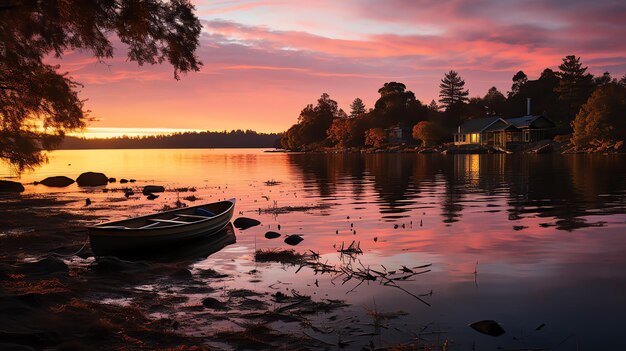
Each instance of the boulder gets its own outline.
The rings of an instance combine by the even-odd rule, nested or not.
[[[301,236],[297,234],[292,234],[294,235],[290,235],[285,238],[284,241],[286,244],[294,246],[297,245],[304,240]]]
[[[52,177],[48,177],[37,183],[47,186],[52,187],[65,187],[70,185],[76,182],[72,179],[68,177],[64,176],[54,176]]]
[[[243,230],[256,226],[261,224],[261,222],[257,220],[249,218],[243,217],[238,217],[233,223],[236,228]]]
[[[165,190],[166,189],[162,186],[148,185],[143,188],[143,194],[146,195],[159,192],[164,192]]]
[[[108,179],[108,182],[111,183],[115,183],[117,181],[116,178],[112,177]]]
[[[281,234],[273,231],[269,231],[265,233],[265,238],[269,239],[273,239],[277,238],[281,236]]]
[[[150,193],[149,193],[146,198],[149,200],[154,200],[160,196]]]
[[[120,178],[120,183],[123,184],[130,182],[126,179],[124,178],[122,178],[121,180]]]
[[[203,306],[208,309],[221,310],[227,309],[224,303],[215,298],[209,297],[205,297],[202,301]]]
[[[501,335],[505,333],[505,331],[496,321],[492,320],[483,320],[470,324],[471,328],[481,333],[492,336],[496,337]]]
[[[19,193],[24,191],[25,190],[22,184],[18,182],[0,180],[0,192],[10,192]]]
[[[102,173],[92,172],[87,172],[81,174],[76,180],[79,186],[100,186],[108,184],[108,177]]]

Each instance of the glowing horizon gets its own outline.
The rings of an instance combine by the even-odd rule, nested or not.
[[[129,137],[159,135],[171,135],[176,133],[191,132],[203,132],[207,130],[191,129],[159,128],[130,128],[108,127],[87,127],[85,130],[68,133],[69,136],[82,137],[89,139],[100,138],[111,138],[127,136]]]
[[[425,104],[437,99],[439,82],[445,72],[454,68],[464,78],[472,96],[483,96],[492,85],[504,93],[510,89],[512,76],[521,69],[532,79],[536,79],[544,68],[556,69],[565,55],[576,54],[595,76],[607,70],[617,79],[626,74],[626,42],[620,39],[626,35],[626,4],[608,0],[571,2],[562,0],[552,2],[484,0],[478,3],[467,0],[445,3],[431,1],[395,0],[383,2],[350,0],[339,2],[322,0],[314,4],[298,1],[219,1],[195,0],[196,12],[204,26],[197,54],[204,63],[201,71],[182,76],[180,81],[174,80],[172,67],[167,64],[141,67],[127,61],[123,44],[116,43],[116,57],[103,64],[81,52],[67,52],[62,59],[48,59],[84,86],[80,94],[96,121],[90,123],[89,128],[124,128],[128,130],[144,125],[150,129],[183,130],[216,130],[251,129],[261,132],[282,132],[295,122],[300,110],[326,92],[346,111],[354,98],[359,97],[371,108],[378,97],[377,90],[387,81],[403,82]]]

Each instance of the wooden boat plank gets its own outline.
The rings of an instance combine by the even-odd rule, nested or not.
[[[177,224],[190,224],[195,222],[188,222],[175,220],[161,219],[155,218],[153,219],[147,219],[148,221],[157,222]]]
[[[183,214],[177,214],[177,216],[190,218],[203,219],[212,218],[210,217],[197,215]]]

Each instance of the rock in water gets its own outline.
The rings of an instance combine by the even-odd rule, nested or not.
[[[470,324],[470,327],[479,332],[488,335],[496,337],[501,335],[505,333],[505,331],[496,321],[492,320],[483,320]]]
[[[203,298],[202,303],[205,308],[212,309],[220,310],[225,309],[225,307],[224,303],[223,303],[217,299],[210,297],[208,297],[204,299]]]
[[[25,190],[22,184],[18,182],[0,180],[0,192],[12,192],[19,193],[24,191]]]
[[[123,178],[121,180],[120,178],[120,183],[123,184],[128,183],[128,180]]]
[[[160,196],[150,193],[149,193],[146,198],[149,200],[154,200]]]
[[[102,173],[92,172],[87,172],[81,174],[76,180],[79,186],[100,186],[108,184],[108,177]]]
[[[281,236],[281,234],[271,231],[267,231],[269,232],[265,233],[265,238],[269,239],[273,239],[277,238]]]
[[[166,189],[162,186],[148,185],[143,188],[143,194],[146,195],[159,192],[164,192],[165,190]]]
[[[117,181],[116,178],[112,178],[114,177],[108,179],[109,184],[110,183],[115,183]]]
[[[257,220],[249,218],[243,217],[239,217],[233,222],[234,226],[239,229],[244,230],[261,224],[261,222]]]
[[[64,176],[55,176],[51,177],[48,177],[38,183],[51,187],[65,187],[70,185],[76,182],[72,179],[68,177]]]
[[[127,189],[127,191],[126,189],[124,195],[127,199],[128,198],[133,195],[134,195],[134,193],[131,189]]]
[[[288,244],[293,246],[297,245],[304,240],[301,236],[297,234],[292,234],[294,235],[289,235],[289,236],[285,238],[284,242]]]

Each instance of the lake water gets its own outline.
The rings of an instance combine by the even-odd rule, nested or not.
[[[295,154],[266,153],[261,150],[122,150],[58,151],[51,153],[49,163],[20,177],[24,184],[57,174],[74,178],[84,171],[99,171],[110,177],[138,179],[132,188],[150,184],[165,185],[168,189],[195,187],[196,191],[168,191],[152,202],[139,195],[125,199],[118,183],[108,184],[108,193],[99,189],[81,189],[75,185],[59,189],[28,185],[24,196],[77,200],[63,206],[63,210],[93,215],[108,221],[152,212],[180,200],[189,205],[236,197],[236,212],[261,221],[263,225],[243,231],[236,230],[236,242],[209,257],[193,263],[190,270],[210,268],[230,275],[223,282],[225,288],[246,288],[258,291],[295,290],[317,298],[340,299],[351,304],[340,313],[365,321],[373,309],[380,312],[405,312],[390,320],[374,339],[376,344],[394,343],[419,336],[437,343],[437,338],[448,339],[456,350],[546,348],[561,350],[626,349],[626,340],[620,335],[626,322],[626,156],[544,155]],[[428,272],[397,282],[403,290],[375,282],[347,281],[330,274],[316,274],[311,268],[254,262],[255,249],[291,248],[280,239],[269,240],[263,237],[267,230],[277,230],[284,234],[302,234],[304,241],[294,248],[299,252],[317,252],[328,265],[394,270],[430,264]],[[477,333],[467,325],[483,319],[497,320],[507,332],[498,338]],[[347,258],[336,251],[342,246],[356,241],[364,253]],[[360,349],[373,337],[353,334],[348,348]],[[340,336],[307,331],[317,338],[332,343]],[[191,326],[202,322],[184,314],[177,316]],[[9,169],[0,169],[0,178],[13,176]],[[184,199],[192,194],[199,199],[194,202]],[[94,205],[83,207],[87,196]]]

